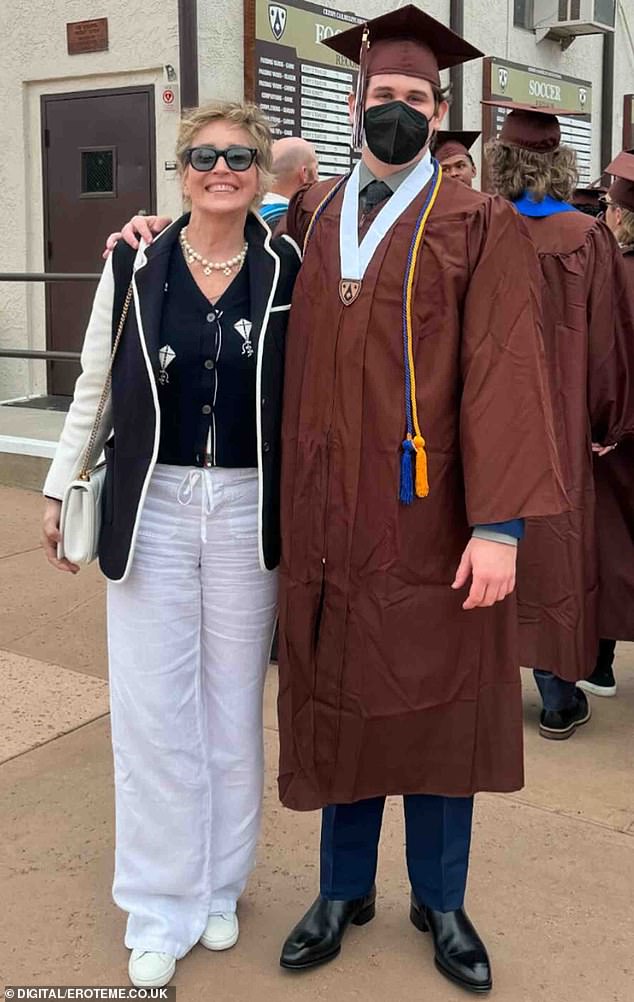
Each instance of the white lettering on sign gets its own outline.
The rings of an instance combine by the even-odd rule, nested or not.
[[[353,80],[351,74],[337,71],[323,65],[318,66],[301,63],[301,70],[303,75],[319,76],[320,80],[325,78],[341,80],[349,83]]]
[[[531,79],[529,82],[529,93],[531,97],[546,99],[553,102],[561,102],[561,90],[560,86],[542,81]]]
[[[332,37],[336,34],[342,33],[338,30],[328,25],[325,25],[315,22],[316,36],[316,43],[320,43],[325,39]]]

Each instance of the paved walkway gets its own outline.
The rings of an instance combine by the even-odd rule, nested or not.
[[[104,638],[104,586],[94,566],[73,577],[49,569],[38,547],[41,499],[33,493],[0,487],[0,873],[2,884],[0,935],[0,984],[126,985],[127,952],[123,946],[124,917],[111,902],[113,835],[112,779]],[[634,645],[621,645],[618,656],[619,694],[616,700],[594,700],[594,719],[568,742],[550,743],[537,737],[538,704],[528,677],[525,695],[527,786],[517,795],[478,798],[468,906],[489,946],[494,965],[494,998],[506,1002],[630,1002],[634,997],[634,783]],[[276,672],[271,669],[266,692],[267,781],[265,819],[258,866],[241,906],[242,937],[234,951],[213,955],[198,946],[177,966],[178,1002],[216,999],[220,1002],[390,1002],[395,999],[458,1002],[468,997],[441,979],[432,966],[429,940],[409,925],[400,804],[390,800],[382,844],[377,917],[369,926],[349,932],[341,957],[320,971],[294,976],[282,973],[276,964],[282,938],[312,899],[317,885],[318,816],[287,812],[277,804],[274,786],[277,740],[275,718]]]

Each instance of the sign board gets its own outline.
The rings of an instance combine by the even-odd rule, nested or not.
[[[178,93],[178,87],[174,84],[163,87],[162,92],[161,104],[164,109],[173,110],[178,110],[179,106]]]
[[[356,86],[356,65],[321,44],[322,40],[366,20],[354,14],[341,12],[303,0],[275,4],[266,0],[245,0],[245,95],[259,105],[272,122],[276,136],[300,136],[310,141],[316,148],[320,163],[320,175],[324,177],[345,173],[352,165],[354,157],[350,147],[351,127],[348,112],[348,96]]]
[[[66,24],[67,34],[67,47],[69,55],[108,51],[108,18],[100,18],[99,19],[79,21]]]
[[[559,116],[563,144],[576,149],[580,176],[580,186],[591,182],[592,160],[592,84],[587,81],[565,76],[552,71],[523,66],[493,57],[484,60],[483,86],[483,96],[486,100],[498,98],[507,101],[553,107],[581,113],[572,117],[563,115]],[[499,134],[507,113],[506,109],[483,107],[483,138],[485,142]]]

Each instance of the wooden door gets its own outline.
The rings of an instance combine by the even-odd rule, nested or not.
[[[42,96],[44,202],[45,214],[45,271],[99,273],[103,266],[101,254],[106,236],[139,211],[155,212],[155,137],[153,89],[148,86]],[[94,283],[70,282],[48,284],[46,292],[47,346],[49,350],[80,351],[95,291]],[[55,395],[71,395],[79,370],[78,365],[66,362],[48,362],[48,393]]]

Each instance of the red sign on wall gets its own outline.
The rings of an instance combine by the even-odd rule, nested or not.
[[[175,85],[171,85],[163,88],[162,93],[162,97],[161,99],[163,108],[178,110],[179,101],[178,100],[178,87]]]

